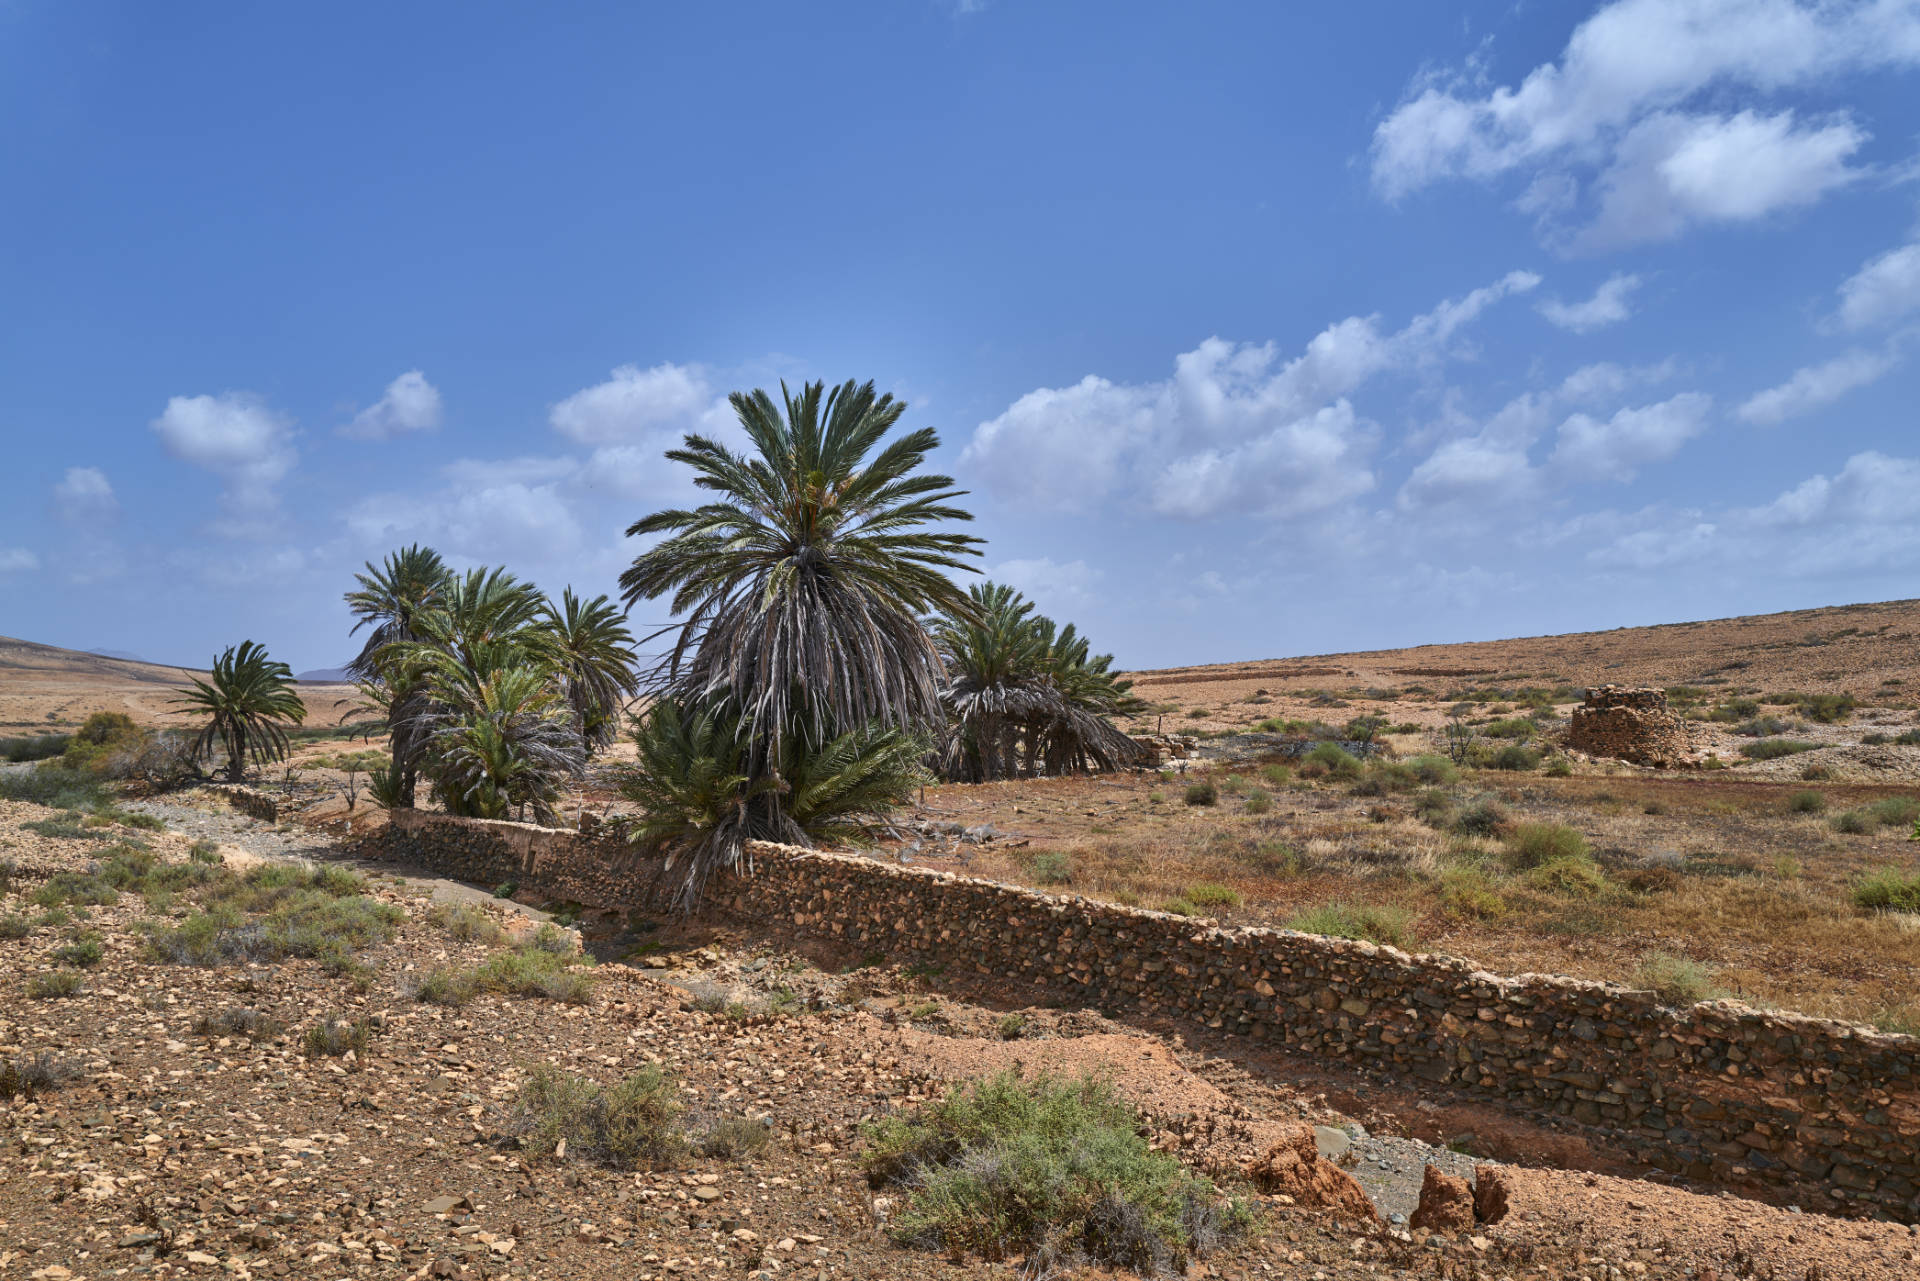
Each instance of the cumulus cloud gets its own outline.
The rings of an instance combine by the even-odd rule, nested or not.
[[[1570,242],[1576,249],[1603,249],[1674,237],[1695,223],[1751,221],[1782,210],[1808,205],[1861,175],[1846,162],[1867,140],[1867,134],[1845,118],[1817,127],[1801,127],[1790,109],[1765,117],[1748,110],[1733,116],[1656,115],[1636,125],[1620,143],[1614,159],[1597,181],[1599,208],[1593,222]]]
[[[277,503],[274,488],[288,473],[296,461],[290,422],[250,392],[229,392],[218,395],[174,396],[151,425],[171,455],[216,474],[223,482],[223,503],[229,517],[224,532],[241,533],[245,525],[270,513]]]
[[[685,469],[664,460],[664,451],[679,445],[684,435],[694,432],[736,447],[744,439],[730,403],[715,391],[703,366],[665,363],[646,369],[630,364],[615,369],[607,380],[575,393],[552,406],[548,419],[556,432],[573,441],[596,447],[578,474],[581,485],[618,497],[636,499],[681,496],[687,489]]]
[[[1738,414],[1745,421],[1759,425],[1774,425],[1833,403],[1849,392],[1878,380],[1898,363],[1890,354],[1852,350],[1823,363],[1800,368],[1787,382],[1755,394],[1739,407]]]
[[[1890,323],[1920,308],[1920,242],[1914,242],[1880,255],[1865,264],[1838,288],[1841,298],[1837,319],[1842,328],[1855,331]]]
[[[112,518],[119,510],[117,498],[107,477],[99,469],[91,467],[71,467],[54,487],[53,494],[56,513],[64,521],[71,524],[89,524]]]
[[[347,515],[347,527],[361,542],[374,546],[414,540],[430,541],[458,562],[536,561],[553,563],[578,550],[585,542],[582,526],[564,487],[578,465],[563,459],[523,459],[494,461],[460,460],[443,469],[444,486],[428,494],[380,493],[361,500]]]
[[[355,415],[351,422],[339,429],[339,434],[357,439],[387,440],[399,435],[438,429],[442,419],[442,400],[439,392],[418,369],[402,373],[390,383],[379,401]]]
[[[1624,321],[1632,314],[1629,298],[1642,282],[1638,275],[1617,273],[1600,285],[1593,297],[1582,302],[1564,303],[1555,298],[1542,301],[1537,309],[1548,321],[1556,326],[1579,334],[1583,334]]]
[[[1273,344],[1239,344],[1215,337],[1176,358],[1172,378],[1129,385],[1090,376],[1071,386],[1032,391],[977,428],[960,461],[984,473],[1004,495],[1059,510],[1087,511],[1120,494],[1138,497],[1159,513],[1193,520],[1236,513],[1289,518],[1336,506],[1376,487],[1370,459],[1379,434],[1349,400],[1366,382],[1388,371],[1413,369],[1450,357],[1456,335],[1498,300],[1536,288],[1540,277],[1519,270],[1457,300],[1447,300],[1396,332],[1381,332],[1377,317],[1350,317],[1328,326],[1290,360]]]
[[[26,549],[6,547],[0,547],[0,574],[31,572],[39,568],[40,562],[36,554]]]
[[[1853,176],[1844,164],[1866,135],[1847,118],[1804,128],[1788,113],[1697,114],[1682,110],[1691,99],[1709,99],[1716,108],[1743,93],[1758,97],[1818,84],[1854,70],[1920,65],[1920,10],[1888,0],[1614,0],[1577,27],[1557,60],[1536,67],[1516,86],[1490,84],[1477,60],[1456,72],[1425,75],[1415,81],[1406,99],[1377,127],[1372,146],[1372,178],[1378,193],[1393,200],[1440,181],[1534,171],[1521,206],[1537,216],[1561,216],[1577,202],[1581,173],[1600,172],[1602,210],[1592,239],[1613,242],[1671,236],[1694,222],[1749,219],[1813,199]]]
[[[1605,421],[1576,413],[1561,424],[1551,462],[1566,475],[1625,482],[1632,479],[1640,466],[1672,457],[1686,442],[1704,432],[1712,402],[1705,394],[1689,392],[1652,405],[1620,410]]]

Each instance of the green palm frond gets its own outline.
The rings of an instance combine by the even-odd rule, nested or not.
[[[605,594],[584,602],[568,586],[558,603],[548,600],[543,604],[543,625],[549,633],[556,666],[589,752],[610,746],[617,732],[620,712],[639,692],[634,640],[623,615]]]

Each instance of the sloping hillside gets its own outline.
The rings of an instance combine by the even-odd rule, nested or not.
[[[119,658],[0,636],[0,729],[12,730],[76,725],[94,711],[122,711],[144,724],[165,724],[174,715],[169,701],[201,671]],[[304,685],[301,692],[310,709],[324,710],[352,694],[351,687]]]

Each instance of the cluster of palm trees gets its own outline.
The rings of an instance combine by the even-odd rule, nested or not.
[[[500,567],[453,572],[432,549],[413,545],[390,554],[381,566],[368,565],[345,601],[369,637],[349,667],[390,735],[393,766],[373,772],[374,799],[394,808],[413,805],[418,779],[425,778],[448,813],[499,819],[530,812],[537,821],[553,821],[555,804],[569,781],[581,775],[590,756],[613,742],[626,704],[638,692],[633,638],[622,614],[605,596],[584,602],[568,587],[557,602]]]
[[[965,592],[951,575],[972,570],[982,540],[944,526],[970,520],[950,477],[922,470],[939,438],[925,427],[892,437],[906,404],[855,382],[730,397],[751,448],[741,453],[697,434],[669,453],[712,498],[698,507],[660,511],[630,526],[628,536],[658,538],[619,579],[625,608],[565,591],[557,602],[500,568],[453,571],[432,548],[410,545],[367,567],[345,599],[367,640],[350,667],[391,740],[392,766],[373,775],[373,798],[390,807],[413,806],[421,779],[452,814],[551,820],[556,801],[593,754],[609,746],[642,695],[645,710],[630,719],[638,754],[622,785],[641,810],[630,833],[678,871],[680,901],[690,907],[714,873],[741,867],[752,839],[814,844],[869,832],[934,777],[968,782],[1129,766],[1147,753],[1111,722],[1141,706],[1071,624],[1060,628],[1012,588],[987,582]],[[666,642],[643,670],[624,618],[640,602],[663,600],[679,620],[645,639]],[[225,658],[259,679],[265,652],[245,647]],[[244,732],[229,751],[237,772],[249,754]],[[285,749],[269,727],[254,754]]]

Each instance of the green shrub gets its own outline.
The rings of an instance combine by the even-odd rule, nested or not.
[[[412,985],[412,999],[426,1003],[451,1007],[463,1006],[476,995],[479,989],[478,981],[472,972],[445,967],[437,967],[424,975]]]
[[[59,970],[39,973],[28,982],[27,995],[35,999],[60,999],[74,996],[82,990],[84,983],[81,974],[73,970]]]
[[[1884,799],[1867,806],[1868,812],[1880,826],[1907,827],[1920,820],[1920,800],[1903,795]]]
[[[1284,927],[1304,933],[1368,941],[1399,947],[1410,946],[1413,939],[1412,914],[1401,907],[1364,904],[1348,904],[1335,902],[1296,913]]]
[[[1186,714],[1189,719],[1199,720],[1208,718],[1209,713],[1206,709],[1200,708],[1194,708],[1189,710]]]
[[[32,931],[32,924],[26,917],[18,913],[8,913],[0,916],[0,940],[15,940],[27,937]]]
[[[1461,777],[1459,771],[1451,761],[1442,755],[1425,754],[1411,758],[1405,765],[1420,783],[1431,786],[1445,786],[1457,783]]]
[[[1035,854],[1029,862],[1029,871],[1034,880],[1043,885],[1061,885],[1070,884],[1072,880],[1070,860],[1065,853],[1057,851],[1044,851]]]
[[[1875,831],[1879,824],[1867,809],[1852,809],[1834,816],[1830,822],[1833,829],[1842,834],[1859,835]]]
[[[1807,814],[1824,812],[1828,804],[1826,797],[1821,793],[1810,789],[1795,792],[1788,797],[1787,806],[1789,812]]]
[[[1423,822],[1436,828],[1445,826],[1453,817],[1453,797],[1442,789],[1436,787],[1423,790],[1414,802],[1414,815]]]
[[[702,1155],[725,1160],[732,1160],[752,1155],[766,1148],[771,1140],[769,1123],[740,1116],[729,1116],[716,1121],[702,1138],[697,1146]]]
[[[511,995],[540,997],[576,1005],[588,1003],[594,986],[594,976],[587,970],[570,966],[566,957],[530,946],[511,951],[498,952],[467,974],[476,989]]]
[[[1270,796],[1264,789],[1254,788],[1247,793],[1244,809],[1246,813],[1256,815],[1268,813],[1271,809],[1272,804]]]
[[[1834,777],[1833,771],[1826,765],[1819,763],[1810,763],[1803,766],[1800,772],[1800,776],[1803,781],[1814,782],[1825,782],[1832,781]]]
[[[1731,723],[1741,721],[1757,716],[1760,711],[1760,705],[1756,700],[1749,698],[1732,698],[1724,701],[1714,708],[1708,717],[1716,722]]]
[[[1655,951],[1644,957],[1629,980],[1630,986],[1652,992],[1665,1004],[1679,1006],[1691,1005],[1714,996],[1713,972],[1709,967],[1689,959]]]
[[[1464,835],[1485,836],[1496,836],[1507,827],[1510,817],[1505,807],[1494,797],[1484,796],[1475,799],[1457,813],[1452,820],[1453,830]]]
[[[1603,869],[1589,857],[1582,855],[1554,857],[1534,867],[1524,875],[1529,885],[1552,894],[1571,897],[1594,897],[1605,891],[1609,884]]]
[[[1026,1029],[1027,1019],[1023,1013],[1011,1012],[1001,1016],[996,1029],[1001,1040],[1019,1039]]]
[[[1537,725],[1532,719],[1517,718],[1497,720],[1485,726],[1482,731],[1487,737],[1519,740],[1523,741],[1531,738],[1539,730]]]
[[[40,1094],[59,1089],[79,1074],[75,1067],[43,1051],[0,1060],[0,1103],[20,1098],[32,1103]]]
[[[90,774],[42,765],[32,770],[0,772],[0,799],[28,802],[52,808],[90,812],[110,803],[111,797],[102,782]]]
[[[1815,694],[1802,696],[1798,703],[1798,710],[1802,716],[1817,723],[1828,724],[1844,721],[1858,705],[1851,694]]]
[[[1782,738],[1766,738],[1740,746],[1741,754],[1751,760],[1766,761],[1815,750],[1818,745],[1807,741]]]
[[[1194,905],[1202,907],[1239,907],[1243,900],[1239,892],[1228,886],[1213,882],[1201,882],[1188,887],[1183,897]]]
[[[1360,777],[1363,767],[1359,760],[1336,743],[1324,742],[1317,745],[1302,758],[1304,764],[1309,764],[1322,768],[1333,778],[1344,781],[1351,781]]]
[[[309,1058],[326,1057],[341,1057],[352,1051],[357,1058],[364,1057],[373,1037],[373,1025],[365,1020],[350,1021],[339,1017],[326,1017],[309,1026],[301,1036],[301,1052]]]
[[[437,904],[429,911],[429,920],[456,940],[477,942],[487,945],[496,945],[505,939],[505,931],[487,911],[475,904],[464,903],[456,905]]]
[[[578,1155],[618,1170],[657,1168],[673,1161],[686,1147],[678,1125],[681,1110],[677,1083],[657,1066],[648,1064],[609,1088],[546,1064],[534,1066],[511,1106],[509,1125],[529,1150],[540,1156],[552,1156],[564,1140],[566,1156]]]
[[[1920,913],[1920,873],[1905,873],[1893,868],[1883,868],[1869,874],[1856,882],[1850,895],[1856,906],[1864,910]]]
[[[1024,1257],[1037,1276],[1080,1261],[1152,1275],[1185,1272],[1190,1262],[1249,1224],[1250,1214],[1166,1153],[1152,1150],[1139,1117],[1101,1080],[1026,1079],[1008,1072],[952,1091],[912,1116],[891,1116],[864,1126],[864,1164],[872,1184],[905,1189],[906,1203],[889,1228],[896,1242],[961,1257]]]
[[[1286,766],[1278,764],[1268,764],[1262,768],[1262,776],[1271,786],[1283,786],[1291,780],[1291,772]]]
[[[58,964],[80,968],[89,968],[98,964],[103,958],[105,952],[97,935],[87,934],[68,944],[54,949],[50,957]]]
[[[1482,871],[1472,867],[1448,867],[1441,874],[1441,896],[1444,909],[1451,915],[1486,920],[1498,920],[1509,912],[1508,902]]]
[[[1184,793],[1184,803],[1189,806],[1212,806],[1218,802],[1218,790],[1210,780],[1203,779],[1189,784]]]
[[[1492,768],[1511,771],[1529,771],[1538,767],[1541,757],[1537,750],[1515,743],[1500,747],[1488,761]]]
[[[11,764],[44,760],[59,756],[65,751],[71,740],[71,736],[60,734],[0,738],[0,757]]]
[[[1548,777],[1563,778],[1572,776],[1573,770],[1571,761],[1562,755],[1551,760],[1546,766],[1544,772]]]
[[[1779,716],[1767,715],[1753,718],[1742,723],[1735,728],[1734,732],[1741,736],[1759,738],[1779,735],[1784,733],[1792,727],[1791,723]]]
[[[1535,868],[1556,859],[1588,857],[1588,843],[1579,831],[1564,824],[1529,822],[1519,824],[1504,838],[1506,863],[1516,870]]]
[[[1246,781],[1241,775],[1236,773],[1225,776],[1219,783],[1219,790],[1223,795],[1236,796],[1243,794],[1246,790],[1248,785]]]
[[[1202,914],[1198,906],[1183,897],[1175,897],[1163,901],[1159,906],[1159,910],[1173,914],[1190,917]]]

